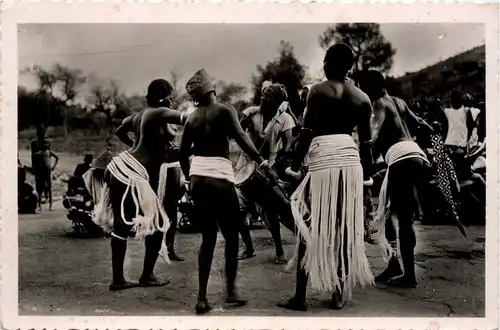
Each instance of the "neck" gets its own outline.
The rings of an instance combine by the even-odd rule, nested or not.
[[[338,73],[339,74],[335,74],[329,75],[327,79],[330,81],[345,81],[347,75]]]
[[[378,92],[379,93],[374,94],[373,99],[373,100],[377,100],[385,97],[389,95],[388,94],[386,90],[384,89]]]

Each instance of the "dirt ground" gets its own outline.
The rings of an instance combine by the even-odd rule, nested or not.
[[[295,270],[285,271],[284,267],[272,264],[274,248],[270,235],[266,229],[253,230],[252,234],[257,247],[257,257],[239,263],[238,284],[241,295],[249,300],[249,305],[238,309],[225,309],[222,303],[224,289],[223,260],[223,239],[219,239],[209,285],[209,298],[214,308],[210,315],[279,316],[298,315],[323,316],[426,316],[431,317],[454,316],[484,317],[485,297],[484,227],[472,227],[468,229],[469,239],[463,238],[455,227],[435,226],[417,226],[418,242],[416,256],[420,286],[416,289],[398,289],[382,286],[363,289],[356,288],[351,302],[341,311],[333,311],[325,307],[330,295],[309,290],[310,309],[307,313],[285,311],[275,306],[281,299],[293,295]],[[157,275],[170,280],[170,284],[161,288],[138,288],[120,292],[108,292],[111,275],[109,239],[81,239],[70,237],[71,223],[66,218],[59,199],[55,204],[55,211],[45,211],[38,215],[19,215],[19,315],[142,315],[192,315],[197,292],[197,253],[200,243],[199,234],[177,234],[177,251],[187,260],[169,265],[159,262],[156,268]],[[136,280],[141,273],[144,249],[140,241],[130,240],[125,269],[130,280]],[[374,273],[378,274],[384,267],[376,247],[367,246],[367,253]],[[293,253],[295,239],[283,228],[285,248],[289,256]]]

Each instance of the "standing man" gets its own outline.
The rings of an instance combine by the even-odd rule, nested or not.
[[[312,86],[308,95],[303,127],[301,131],[295,157],[291,167],[286,170],[291,175],[296,177],[306,154],[308,154],[308,172],[291,199],[292,209],[299,234],[296,253],[297,273],[296,288],[294,297],[277,305],[283,308],[302,311],[307,310],[306,294],[308,280],[310,277],[312,287],[324,292],[332,292],[331,309],[341,309],[352,294],[352,288],[357,284],[363,286],[373,284],[373,278],[365,252],[364,240],[363,179],[369,180],[372,162],[370,148],[370,126],[371,106],[369,98],[359,89],[345,78],[355,62],[352,49],[344,44],[335,44],[327,50],[324,60],[324,71],[328,80]],[[360,148],[359,150],[351,134],[357,126]]]
[[[215,89],[208,74],[205,70],[200,70],[187,82],[186,88],[193,101],[198,104],[198,109],[190,115],[183,132],[180,148],[180,163],[184,176],[190,179],[190,190],[194,205],[193,214],[193,221],[201,229],[202,239],[198,260],[199,268],[199,290],[198,299],[195,309],[199,315],[208,312],[211,308],[207,300],[207,287],[219,227],[225,240],[225,267],[227,290],[226,303],[241,306],[247,302],[238,298],[235,283],[237,272],[238,232],[243,220],[239,211],[238,199],[234,184],[235,179],[232,164],[229,158],[229,139],[233,138],[243,150],[261,167],[268,166],[266,161],[261,157],[253,144],[241,127],[235,109],[216,102]],[[189,157],[193,155],[191,164]]]
[[[164,236],[170,226],[170,221],[164,210],[162,200],[157,196],[165,192],[165,178],[161,175],[160,170],[165,158],[165,151],[168,141],[165,130],[165,126],[170,123],[180,125],[184,124],[186,118],[181,112],[169,109],[161,106],[161,100],[148,98],[148,108],[132,118],[136,138],[132,148],[119,154],[108,164],[104,177],[106,183],[103,189],[101,203],[96,208],[96,222],[106,229],[112,227],[111,242],[113,277],[110,290],[121,290],[137,286],[137,284],[125,281],[123,269],[128,237],[145,237],[145,254],[143,271],[138,284],[145,287],[165,285],[169,282],[158,279],[153,272],[159,254],[168,261],[167,249],[164,243]],[[167,82],[163,82],[165,96],[162,100],[170,99],[174,88]]]
[[[426,169],[429,164],[425,154],[413,139],[409,127],[416,127],[425,123],[411,112],[404,101],[388,95],[385,88],[385,79],[379,71],[371,70],[362,83],[362,88],[369,96],[373,103],[372,133],[375,157],[381,154],[384,158],[388,168],[379,196],[379,203],[374,222],[378,225],[380,236],[386,236],[380,239],[389,259],[388,268],[376,278],[377,281],[386,282],[392,285],[402,287],[417,287],[414,259],[414,250],[416,243],[416,238],[413,226],[413,217],[418,208],[418,201],[415,192],[423,189],[426,181]],[[401,269],[396,252],[396,231],[391,219],[393,215],[397,217],[399,231],[400,249],[403,262],[403,269]]]
[[[448,124],[448,129],[445,141],[444,143],[449,152],[452,159],[456,166],[461,162],[467,151],[468,142],[472,135],[475,124],[471,111],[463,105],[464,98],[461,93],[455,90],[452,93],[450,98],[451,108],[445,108],[444,112],[446,116]]]
[[[37,127],[37,138],[31,142],[31,151],[32,167],[35,177],[36,189],[38,196],[38,202],[39,210],[42,211],[41,203],[42,193],[44,194],[46,199],[49,199],[49,210],[52,210],[52,180],[51,173],[57,165],[59,159],[57,155],[50,150],[50,142],[45,138],[46,131],[45,126],[41,125]],[[53,166],[51,164],[51,158],[55,158],[55,162]]]
[[[170,221],[170,226],[166,235],[166,241],[169,259],[175,261],[184,261],[184,259],[176,254],[175,249],[175,236],[177,228],[178,215],[177,214],[178,204],[185,192],[184,186],[181,182],[181,173],[179,161],[178,149],[173,142],[177,134],[166,124],[163,128],[166,141],[165,158],[161,169],[164,173],[166,177],[165,190],[161,195],[164,208]],[[164,79],[156,79],[149,84],[146,98],[150,107],[170,107],[172,102],[172,97],[169,86],[171,85]],[[117,128],[116,134],[122,142],[131,147],[135,147],[138,141],[137,137],[140,136],[140,125],[143,111],[131,115],[124,119],[121,126]],[[133,140],[129,137],[128,133],[135,133],[136,138]]]
[[[275,165],[278,152],[288,152],[291,146],[292,140],[292,130],[295,126],[295,122],[291,115],[286,111],[289,106],[287,102],[287,95],[285,87],[280,84],[272,84],[263,88],[261,103],[260,107],[251,107],[243,111],[243,116],[241,120],[242,127],[247,128],[247,131],[253,143],[260,147],[260,152],[264,159],[267,159],[271,168]],[[240,206],[241,210],[245,215],[248,211],[250,203],[257,202],[263,211],[263,216],[274,241],[276,249],[276,255],[275,264],[286,264],[286,258],[283,247],[281,237],[279,217],[286,215],[277,213],[275,205],[270,204],[268,200],[261,198],[261,193],[258,191],[252,191],[244,192],[238,189],[237,191],[240,199]],[[246,223],[242,227],[240,233],[245,244],[245,250],[239,259],[246,259],[255,256],[254,249],[250,232],[249,227]],[[236,167],[238,170],[250,161],[242,153]]]

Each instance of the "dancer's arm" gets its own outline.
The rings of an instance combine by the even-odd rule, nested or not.
[[[179,150],[179,162],[186,181],[189,181],[190,175],[189,177],[190,167],[190,162],[189,158],[191,154],[192,144],[193,139],[192,138],[192,127],[188,121],[184,127],[183,133],[181,138]]]
[[[51,170],[53,171],[56,167],[58,163],[59,159],[59,158],[54,152],[50,151],[50,156],[54,158],[55,160],[55,162]]]
[[[234,139],[242,150],[253,160],[260,164],[264,162],[264,159],[257,150],[255,146],[248,136],[244,131],[239,122],[237,117],[236,110],[232,108],[225,106],[221,106],[221,111],[226,119],[230,127],[231,136],[230,137]]]
[[[133,131],[133,117],[134,115],[126,117],[123,121],[121,125],[116,129],[115,133],[118,138],[124,143],[128,146],[131,147],[133,146],[134,142],[128,135],[128,133]]]
[[[171,109],[164,107],[155,109],[159,112],[161,117],[166,123],[180,125],[185,125],[188,116],[183,112],[176,110]]]
[[[360,146],[360,157],[363,170],[363,174],[364,180],[370,179],[372,170],[373,163],[372,148],[372,135],[370,122],[372,117],[372,106],[368,98],[362,105],[357,126],[358,137]],[[381,126],[381,123],[378,125]]]
[[[314,136],[314,131],[313,129],[315,120],[314,115],[314,97],[317,93],[317,87],[313,85],[307,95],[306,102],[306,106],[303,114],[302,119],[303,124],[298,137],[297,145],[294,151],[294,155],[292,159],[291,170],[295,172],[299,171],[301,167],[305,157],[307,154],[311,143]]]

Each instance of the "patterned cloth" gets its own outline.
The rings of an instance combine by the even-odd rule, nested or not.
[[[445,149],[442,137],[438,134],[433,134],[431,137],[431,141],[434,153],[434,162],[436,166],[438,175],[437,180],[439,190],[443,193],[445,200],[449,205],[453,216],[456,222],[460,225],[460,218],[458,212],[458,207],[459,207],[456,196],[459,193],[460,189],[457,177],[452,160],[451,159]]]

